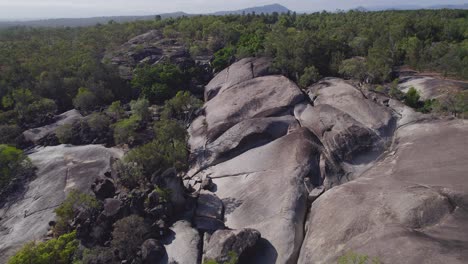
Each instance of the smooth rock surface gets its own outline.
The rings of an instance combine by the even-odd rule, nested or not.
[[[41,240],[47,231],[47,223],[55,218],[54,209],[63,202],[70,190],[74,189],[89,193],[95,177],[102,175],[110,169],[110,159],[123,156],[123,151],[116,149],[109,149],[99,145],[75,146],[60,145],[59,146],[40,148],[28,156],[38,169],[36,178],[28,184],[26,192],[14,202],[6,205],[0,209],[0,263],[2,263],[26,242],[36,239]]]
[[[175,223],[170,229],[172,232],[169,236],[164,242],[166,250],[167,256],[167,262],[162,262],[165,263],[191,264],[199,262],[197,260],[201,259],[201,239],[198,231],[191,226],[190,222],[182,220]]]
[[[77,110],[74,109],[63,113],[57,116],[57,120],[55,123],[51,124],[41,127],[30,129],[23,132],[23,134],[27,140],[36,143],[40,140],[49,135],[55,133],[56,129],[61,126],[66,124],[71,126],[75,122],[84,118]]]
[[[213,260],[219,263],[224,263],[229,261],[233,256],[229,255],[234,253],[236,257],[241,257],[245,250],[254,246],[260,238],[261,234],[257,230],[251,229],[243,229],[239,230],[219,230],[215,232],[209,237],[208,242],[204,246],[204,253],[203,257],[204,261]]]
[[[315,137],[308,130],[301,129],[263,146],[248,151],[225,162],[209,168],[201,173],[211,177],[216,186],[216,193],[223,201],[225,208],[225,222],[226,226],[233,229],[252,228],[260,231],[264,239],[255,256],[251,257],[251,263],[292,263],[296,259],[303,236],[303,226],[306,212],[307,192],[304,183],[304,178],[312,174],[318,174],[312,169],[318,167],[319,155]]]
[[[468,89],[468,82],[459,81],[453,80],[446,80],[444,79],[425,76],[408,76],[410,77],[401,78],[398,87],[402,92],[407,93],[411,87],[415,88],[419,93],[421,97],[421,100],[426,100],[431,99],[438,98],[443,95],[449,93],[457,92]]]
[[[468,157],[465,143],[468,142],[468,121],[455,120],[453,121],[434,121],[409,124],[399,129],[395,137],[395,144],[387,156],[357,180],[332,189],[320,197],[313,203],[307,225],[307,234],[302,247],[298,263],[335,263],[337,258],[350,250],[378,258],[384,263],[465,263],[468,258],[468,179],[468,164],[463,157]]]
[[[218,94],[222,93],[226,89],[232,86],[251,79],[258,77],[268,75],[270,72],[270,68],[273,60],[263,57],[261,58],[245,58],[233,64],[227,68],[220,72],[208,83],[205,88],[205,101],[209,101]]]

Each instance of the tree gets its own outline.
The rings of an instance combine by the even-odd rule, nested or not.
[[[211,64],[214,71],[218,72],[222,70],[228,66],[233,60],[235,52],[235,49],[232,47],[226,47],[214,53],[214,58]]]
[[[312,66],[305,68],[303,75],[302,74],[299,80],[299,84],[302,88],[306,88],[312,84],[318,81],[320,78],[321,77],[316,67],[315,66]]]
[[[86,113],[92,111],[96,108],[98,103],[98,99],[95,94],[90,91],[89,89],[83,87],[79,89],[78,93],[73,100],[73,104],[75,108],[82,111]]]
[[[107,114],[115,120],[119,120],[123,118],[125,114],[125,112],[121,105],[121,102],[119,101],[114,101],[108,108],[107,110]]]
[[[0,145],[0,193],[13,179],[22,177],[31,172],[32,166],[29,160],[22,150],[16,148],[11,146],[5,145]]]
[[[181,91],[176,94],[176,96],[166,102],[162,112],[161,117],[165,119],[176,119],[182,121],[184,125],[189,125],[194,117],[195,111],[203,105],[202,101],[198,99],[193,96],[187,91]]]
[[[420,107],[420,95],[418,91],[413,87],[410,87],[410,88],[406,94],[405,97],[405,101],[404,99],[405,104],[413,108],[417,108]]]
[[[339,73],[345,77],[350,78],[356,79],[362,82],[366,80],[368,75],[368,71],[367,64],[365,60],[365,58],[359,57],[355,57],[350,59],[349,59],[342,61],[342,62],[339,68]]]
[[[79,242],[76,238],[76,231],[75,231],[44,242],[31,242],[27,243],[12,257],[8,260],[8,264],[23,264],[27,263],[42,264],[67,264],[72,263],[74,255],[79,246]]]
[[[121,258],[124,259],[131,258],[136,255],[139,248],[145,240],[146,235],[149,233],[150,229],[148,225],[145,222],[143,218],[136,215],[132,215],[122,219],[118,221],[114,224],[114,229],[112,233],[112,238],[111,244],[112,248],[117,249]]]

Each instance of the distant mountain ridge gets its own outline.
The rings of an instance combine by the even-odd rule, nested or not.
[[[285,13],[290,12],[290,10],[284,6],[283,6],[279,4],[270,4],[272,5],[267,5],[254,7],[231,11],[221,11],[213,13],[211,14],[218,15],[230,15],[232,14],[237,15],[245,13],[246,14],[253,13],[260,14],[262,13],[267,14],[271,14],[276,12],[279,13]]]
[[[73,27],[92,26],[98,24],[105,24],[110,21],[114,21],[120,23],[144,20],[152,20],[158,15],[162,18],[176,18],[184,16],[189,16],[202,15],[200,14],[190,14],[183,12],[175,12],[173,13],[169,13],[141,16],[118,16],[79,18],[68,18],[46,19],[26,21],[0,21],[0,28],[4,27],[17,26],[47,27]],[[275,12],[280,13],[286,13],[290,11],[289,9],[279,4],[273,4],[269,5],[266,5],[230,11],[220,11],[212,13],[207,13],[203,15],[215,15],[248,14],[256,13],[257,14],[271,14]]]
[[[383,6],[360,6],[356,8],[352,9],[354,10],[363,11],[376,11],[397,10],[411,10],[426,9],[430,9],[434,10],[439,9],[460,9],[467,10],[468,8],[468,3],[464,3],[466,4],[454,5],[449,4],[445,5],[441,4],[441,5],[424,6],[416,5],[405,5]]]

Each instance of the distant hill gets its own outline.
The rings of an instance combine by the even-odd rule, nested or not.
[[[239,14],[237,15],[244,14],[254,13],[259,14],[263,13],[266,14],[271,14],[275,12],[280,13],[286,13],[290,11],[289,9],[279,4],[271,4],[273,5],[269,5],[254,7],[239,10],[231,11],[221,11],[213,13],[215,15],[222,15]]]
[[[431,9],[435,10],[440,9],[464,9],[464,10],[468,9],[468,3],[464,3],[466,4],[454,5],[437,5],[429,6],[409,5],[405,5],[383,6],[360,6],[352,10],[363,11],[376,11],[397,10],[410,10],[427,9]]]
[[[0,21],[0,27],[22,26],[41,27],[77,27],[92,26],[98,24],[106,24],[110,21],[114,21],[120,23],[143,20],[150,20],[155,19],[156,15],[149,15],[147,16],[117,16],[101,17],[79,18],[69,18],[47,19],[42,20],[20,21]],[[160,14],[161,18],[175,18],[185,16],[190,16],[192,15],[182,12],[176,12],[174,13],[170,13]]]
[[[79,18],[68,18],[50,19],[26,21],[0,21],[0,28],[16,26],[46,27],[77,27],[92,26],[98,24],[106,24],[110,21],[114,21],[120,23],[143,20],[154,20],[156,15],[149,15],[147,16],[117,16],[101,17]],[[208,14],[209,15],[218,15],[241,14],[245,13],[246,14],[251,13],[262,14],[260,13],[270,14],[275,12],[282,13],[287,13],[290,9],[278,4],[269,5],[254,7],[232,11],[221,11]],[[190,14],[183,12],[177,12],[173,13],[158,14],[163,18],[175,18],[185,16],[193,16],[198,14]]]

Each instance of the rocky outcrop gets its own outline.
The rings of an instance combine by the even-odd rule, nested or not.
[[[184,69],[194,65],[195,61],[191,57],[186,47],[177,39],[166,39],[160,31],[156,30],[152,30],[144,34],[134,37],[115,50],[106,54],[104,60],[108,61],[112,64],[117,66],[121,77],[125,79],[131,79],[133,74],[133,70],[137,65],[144,64],[153,65],[165,61],[169,61],[179,66]]]
[[[468,256],[467,222],[468,188],[466,173],[468,165],[462,158],[467,156],[466,147],[460,142],[468,142],[468,122],[460,120],[452,121],[432,121],[409,124],[397,130],[395,137],[395,145],[389,150],[387,155],[357,180],[329,190],[312,204],[304,241],[298,263],[335,263],[337,258],[350,250],[378,258],[383,263],[464,263]]]
[[[261,236],[251,250],[239,253],[242,263],[334,263],[349,250],[378,257],[385,263],[422,263],[429,259],[441,262],[459,263],[466,258],[468,242],[463,238],[467,188],[461,182],[467,169],[462,157],[468,155],[459,142],[467,142],[468,122],[439,120],[417,113],[399,102],[355,86],[350,82],[335,78],[327,78],[303,91],[285,77],[269,75],[269,60],[248,58],[237,62],[216,76],[205,90],[205,103],[203,114],[194,121],[189,129],[191,153],[191,167],[184,182],[203,203],[206,193],[220,199],[210,204],[224,209],[224,225],[207,231],[204,244],[205,259],[226,256],[218,252],[223,244],[216,234],[228,234],[246,228],[257,229]],[[203,189],[203,182],[211,182],[208,192]],[[218,253],[208,255],[214,247]]]
[[[68,111],[57,116],[55,122],[51,124],[41,127],[26,130],[23,134],[26,139],[27,140],[36,144],[40,143],[40,141],[51,135],[54,135],[57,128],[63,125],[71,125],[77,121],[83,119],[83,117],[77,110],[73,109],[73,110]]]
[[[419,93],[421,97],[421,100],[426,100],[430,99],[439,98],[444,95],[450,93],[454,93],[468,89],[468,82],[465,81],[449,80],[434,77],[424,76],[407,76],[401,78],[398,87],[402,92],[406,93],[412,87],[416,89]]]
[[[209,237],[204,249],[204,261],[213,260],[219,263],[229,263],[234,258],[238,258],[246,250],[253,247],[257,242],[261,236],[259,232],[253,229],[243,229],[241,230],[219,230],[214,233]]]
[[[60,146],[39,148],[28,156],[37,168],[37,177],[29,183],[24,193],[0,209],[0,263],[4,263],[11,254],[29,240],[40,239],[47,233],[47,223],[55,219],[54,209],[63,202],[70,190],[74,189],[89,193],[95,177],[102,175],[110,169],[110,158],[120,157],[124,153],[117,149],[110,149],[97,145],[92,145],[71,147],[60,144]],[[114,210],[109,208],[109,212]]]

